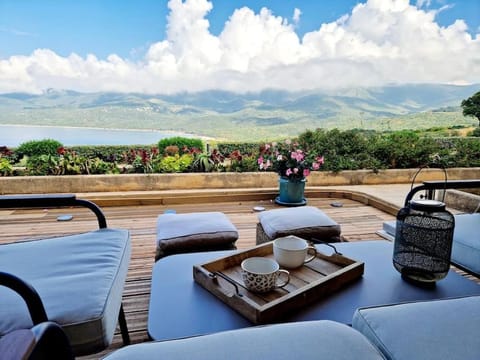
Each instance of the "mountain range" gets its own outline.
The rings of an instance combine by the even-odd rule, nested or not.
[[[169,130],[234,141],[263,140],[297,135],[306,129],[325,128],[361,128],[381,130],[461,125],[470,126],[477,124],[474,119],[462,117],[460,102],[480,90],[480,84],[464,86],[427,84],[395,85],[372,88],[356,88],[328,92],[316,91],[292,92],[277,90],[266,90],[261,92],[240,94],[231,92],[214,90],[195,93],[182,93],[170,95],[150,95],[146,94],[101,92],[97,93],[83,93],[67,90],[50,89],[40,94],[12,93],[0,94],[0,124],[42,125],[111,128]]]

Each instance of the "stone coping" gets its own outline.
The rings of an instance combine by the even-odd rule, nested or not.
[[[99,192],[165,191],[219,189],[266,189],[278,187],[278,177],[276,173],[270,172],[248,172],[244,173],[192,173],[170,174],[135,174],[113,175],[77,175],[55,176],[34,176],[0,177],[0,194],[80,193]],[[332,172],[313,172],[307,179],[306,188],[319,186],[362,185],[371,185],[409,183],[418,169],[401,169],[399,170],[381,170],[377,171],[367,170]],[[449,179],[480,179],[480,168],[452,168],[447,170]],[[445,179],[442,169],[425,169],[418,174],[416,182]]]

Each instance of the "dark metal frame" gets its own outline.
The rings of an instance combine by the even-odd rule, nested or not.
[[[417,186],[411,189],[407,195],[405,201],[405,206],[407,206],[413,198],[414,195],[419,192],[424,190],[426,193],[423,198],[430,199],[434,199],[435,193],[436,190],[459,189],[476,188],[480,188],[480,180],[474,179],[470,180],[459,180],[437,181],[424,181],[422,185]]]
[[[42,359],[51,358],[74,359],[71,347],[68,339],[62,328],[57,324],[48,320],[47,315],[40,297],[34,288],[21,279],[11,274],[4,272],[0,272],[0,285],[5,286],[18,293],[26,303],[31,318],[34,326],[31,328],[32,343],[25,344],[24,342],[14,343],[15,349],[11,349],[12,344],[7,344],[3,350],[9,352],[7,356],[12,356],[24,359],[27,355],[29,359]],[[19,339],[24,335],[20,332],[14,331],[8,335]]]
[[[101,209],[94,203],[90,201],[82,199],[77,199],[75,194],[49,194],[47,195],[12,195],[0,196],[0,208],[16,209],[21,208],[50,208],[73,207],[85,207],[89,209],[96,215],[100,229],[107,228],[107,224],[105,216]],[[33,321],[35,325],[48,320],[42,301],[35,289],[29,284],[23,280],[11,274],[0,272],[0,284],[8,287],[20,294],[27,304]],[[130,339],[124,311],[122,303],[121,305],[118,320],[122,338],[124,345],[130,344]]]

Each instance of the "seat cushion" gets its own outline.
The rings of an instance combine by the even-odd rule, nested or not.
[[[116,326],[127,272],[130,258],[131,248],[129,232],[125,230],[109,229],[101,229],[86,233],[49,239],[12,243],[0,246],[0,269],[17,276],[30,283],[38,292],[44,304],[48,319],[61,325],[69,338],[76,355],[96,352],[103,349],[111,343]],[[0,335],[21,328],[30,328],[32,324],[26,305],[19,296],[8,288],[0,287]]]
[[[474,296],[452,299],[399,304],[358,309],[354,314],[352,326],[363,334],[375,345],[381,350],[388,359],[404,360],[419,359],[460,359],[465,360],[472,359],[478,359],[480,354],[480,342],[478,338],[480,331],[480,296]]]
[[[198,213],[190,213],[180,214],[170,213],[159,215],[157,222],[157,259],[168,254],[180,253],[192,251],[219,249],[231,249],[233,245],[238,238],[238,231],[225,214],[221,212],[200,212]]]
[[[278,209],[261,212],[258,216],[259,222],[267,236],[272,240],[279,237],[289,235],[295,235],[306,238],[316,237],[326,241],[333,237],[340,236],[340,226],[323,212],[316,207],[308,206],[294,208]]]
[[[453,263],[458,265],[479,276],[480,276],[480,213],[476,213],[474,214],[463,214],[455,215],[455,224],[453,242],[451,259]]]
[[[322,321],[300,322],[248,328],[217,333],[209,335],[170,341],[145,343],[128,346],[114,352],[105,358],[109,360],[134,359],[151,359],[188,360],[192,359],[203,360],[250,359],[265,359],[288,360],[295,359],[310,360],[324,359],[349,360],[353,359],[360,360],[365,359],[372,360],[384,358],[374,346],[359,333],[346,325],[324,320]]]

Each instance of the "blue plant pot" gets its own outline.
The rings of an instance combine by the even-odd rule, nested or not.
[[[306,204],[306,200],[304,197],[304,192],[306,179],[298,181],[291,181],[285,178],[279,177],[279,195],[275,200],[277,204],[288,206],[300,206]]]

